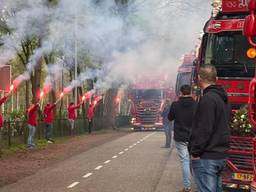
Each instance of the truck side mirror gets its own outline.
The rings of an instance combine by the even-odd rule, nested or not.
[[[255,27],[256,22],[255,15],[253,14],[250,15],[245,18],[244,27],[244,28],[243,32],[246,37],[255,36],[256,34],[256,29],[255,31],[256,25]]]
[[[245,18],[243,33],[244,33],[244,34],[247,38],[249,42],[252,46],[256,47],[256,43],[254,42],[253,41],[253,37],[256,36],[256,16],[253,14],[250,15]]]
[[[256,42],[253,41],[253,37],[255,37],[256,35],[256,18],[255,14],[256,10],[256,0],[250,0],[248,6],[250,13],[250,15],[245,18],[245,21],[243,31],[244,34],[247,38],[250,44],[254,47],[256,47]]]
[[[248,102],[249,108],[249,119],[251,123],[255,128],[256,124],[256,78],[253,78],[250,83],[249,88],[249,98]]]
[[[248,9],[251,11],[256,11],[256,0],[250,0],[248,4]]]

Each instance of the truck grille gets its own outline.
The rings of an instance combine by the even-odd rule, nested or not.
[[[228,152],[228,164],[234,171],[249,172],[247,171],[251,172],[253,169],[253,145],[252,138],[248,137],[231,137],[230,144],[230,149]]]
[[[136,109],[137,113],[136,114],[136,119],[142,124],[147,125],[151,125],[157,122],[159,115],[159,111],[161,103],[159,102],[147,102],[145,103],[141,103],[137,104]]]

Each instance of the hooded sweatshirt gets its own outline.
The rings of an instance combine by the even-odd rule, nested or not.
[[[196,107],[196,103],[193,99],[192,97],[180,97],[178,101],[172,103],[168,116],[168,117],[170,121],[174,120],[174,140],[178,142],[188,142],[192,127],[192,123],[193,115],[194,112]]]
[[[37,111],[39,108],[39,104],[33,104],[28,110],[28,124],[32,126],[37,126]]]
[[[224,89],[220,86],[216,85],[211,85],[204,90],[202,98],[200,100],[194,116],[193,123],[192,132],[189,143],[189,150],[193,157],[199,157],[202,159],[224,159],[226,156],[225,152],[229,149],[229,143],[230,131],[229,127],[230,113],[230,107],[228,103],[228,98],[227,94]]]
[[[44,122],[47,124],[52,124],[54,119],[54,113],[53,111],[56,106],[56,104],[47,104],[44,109]]]
[[[3,126],[3,122],[4,122],[3,116],[0,110],[0,128],[4,127]],[[0,106],[7,101],[8,97],[4,96],[6,97],[1,98],[0,101]]]

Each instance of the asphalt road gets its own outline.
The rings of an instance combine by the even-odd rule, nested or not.
[[[16,183],[0,188],[0,192],[65,192],[63,191],[72,192],[176,192],[182,188],[182,184],[180,166],[177,155],[176,150],[172,149],[161,148],[164,143],[164,133],[160,132],[135,132],[92,149],[68,159],[51,167],[41,170],[35,174],[25,178]]]

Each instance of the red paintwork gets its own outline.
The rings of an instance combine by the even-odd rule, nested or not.
[[[240,19],[224,20],[219,20],[211,19],[208,24],[206,30],[207,33],[217,33],[227,31],[242,31],[243,29],[244,23],[244,19]]]
[[[222,11],[224,14],[242,12],[248,12],[248,0],[222,0]]]
[[[229,101],[230,103],[234,103],[243,104],[241,103],[247,104],[248,102],[248,95],[249,89],[250,79],[245,80],[243,79],[227,79],[229,80],[223,79],[219,79],[217,82],[217,84],[222,85],[226,90],[229,96]],[[236,94],[233,94],[234,93]]]
[[[249,102],[248,100],[249,108],[249,116],[251,124],[255,127],[254,128],[256,127],[256,111],[255,107],[256,101],[255,94],[256,88],[255,90],[256,84],[256,77],[255,79],[254,77],[250,83],[249,90]]]

